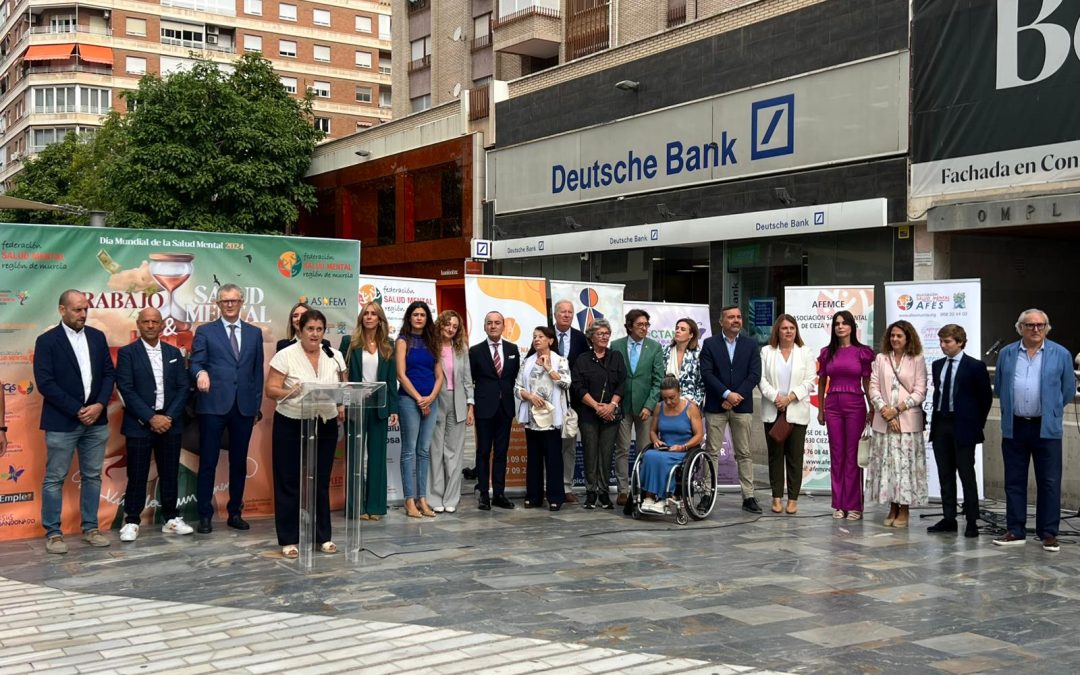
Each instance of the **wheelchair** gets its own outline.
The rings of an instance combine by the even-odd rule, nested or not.
[[[664,506],[664,515],[674,515],[678,525],[685,525],[691,520],[703,520],[709,516],[714,507],[717,495],[716,482],[716,468],[708,451],[698,446],[687,450],[683,461],[670,469],[666,483],[667,491],[671,496],[658,502]],[[640,509],[644,499],[644,491],[641,485],[641,471],[644,457],[647,452],[657,451],[650,445],[637,454],[630,477],[630,494],[624,512],[635,519],[660,514]]]

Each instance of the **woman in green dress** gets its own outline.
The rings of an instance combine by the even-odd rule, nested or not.
[[[379,520],[387,513],[387,441],[388,427],[398,425],[398,405],[396,368],[393,358],[393,344],[390,339],[388,322],[381,306],[371,301],[362,307],[354,333],[342,339],[340,350],[345,356],[349,371],[349,380],[353,382],[381,382],[385,384],[384,403],[381,407],[364,409],[364,436],[367,453],[363,498],[359,516],[361,520]],[[346,508],[347,517],[355,517],[357,509],[351,499]],[[348,475],[354,475],[354,467],[349,466]]]

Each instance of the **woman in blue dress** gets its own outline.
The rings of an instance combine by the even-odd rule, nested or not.
[[[682,397],[678,378],[669,374],[664,377],[660,386],[660,401],[654,413],[650,437],[653,450],[646,452],[642,460],[640,476],[644,498],[640,508],[642,512],[665,514],[664,500],[671,495],[668,486],[668,477],[672,468],[682,462],[688,449],[700,445],[703,439],[703,423],[699,407],[695,402]]]

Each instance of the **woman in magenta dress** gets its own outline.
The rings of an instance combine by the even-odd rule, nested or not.
[[[830,344],[821,350],[818,358],[819,392],[818,423],[827,426],[830,449],[833,517],[839,519],[860,520],[863,512],[862,471],[857,462],[859,440],[865,427],[871,422],[872,408],[869,401],[870,376],[875,356],[873,350],[857,341],[855,319],[850,312],[843,310],[833,316]]]

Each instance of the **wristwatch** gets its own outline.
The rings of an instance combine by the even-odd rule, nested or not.
[[[5,434],[8,430],[8,427],[6,426],[0,426],[0,432],[5,432]]]

